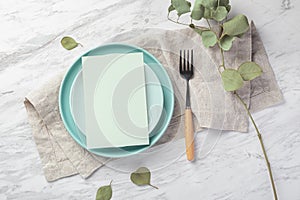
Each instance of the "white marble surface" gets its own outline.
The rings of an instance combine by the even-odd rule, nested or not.
[[[115,33],[122,32],[133,28],[158,27],[179,28],[166,20],[166,12],[169,2],[158,0],[149,1],[121,0],[76,0],[11,0],[7,1],[1,0],[0,6],[0,125],[0,199],[94,199],[97,188],[113,179],[113,199],[205,199],[209,200],[272,199],[272,194],[266,167],[256,134],[251,126],[248,134],[229,132],[223,133],[215,148],[205,157],[199,154],[206,134],[197,134],[197,162],[188,164],[184,156],[174,158],[171,152],[160,152],[159,158],[149,158],[149,160],[134,160],[136,165],[150,163],[154,166],[163,163],[160,167],[153,168],[152,183],[158,186],[159,191],[148,187],[136,187],[129,180],[129,173],[126,166],[126,161],[110,163],[108,167],[103,167],[85,181],[79,176],[69,177],[49,184],[44,178],[38,153],[33,139],[23,103],[24,96],[34,88],[59,71],[67,68],[81,53],[99,45],[102,41]],[[300,75],[300,34],[299,17],[300,1],[292,0],[252,0],[244,1],[232,0],[233,13],[244,13],[255,22],[264,42],[281,89],[284,95],[285,103],[253,114],[261,130],[272,166],[279,198],[283,200],[300,200],[300,194]],[[72,35],[85,46],[69,52],[61,48],[59,41],[64,35]],[[183,140],[172,143],[174,149],[182,148]]]

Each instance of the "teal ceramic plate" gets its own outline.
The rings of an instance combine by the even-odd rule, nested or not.
[[[110,157],[123,157],[133,155],[137,153],[141,152],[145,150],[156,143],[166,130],[171,119],[174,107],[174,95],[172,85],[167,73],[163,67],[160,63],[155,57],[145,50],[141,48],[129,45],[123,44],[109,44],[101,46],[89,51],[81,56],[89,56],[102,55],[114,53],[129,53],[142,52],[144,57],[144,63],[148,65],[156,75],[160,82],[162,87],[164,100],[163,105],[163,111],[160,119],[158,123],[150,135],[150,141],[149,145],[134,146],[118,148],[108,148],[88,149],[88,151],[101,156]],[[62,119],[65,126],[68,131],[75,141],[79,144],[84,148],[87,149],[86,144],[86,140],[85,136],[76,125],[72,115],[70,102],[71,94],[71,89],[76,77],[80,72],[82,68],[81,57],[70,67],[63,80],[60,88],[59,99],[59,106]]]

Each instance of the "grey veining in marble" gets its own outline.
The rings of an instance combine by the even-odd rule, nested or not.
[[[118,0],[114,1],[82,0],[48,0],[37,1],[31,0],[10,0],[0,2],[0,122],[0,199],[94,199],[98,187],[113,180],[113,199],[187,199],[227,200],[252,199],[265,200],[272,199],[271,189],[264,159],[254,130],[251,125],[248,133],[224,132],[211,152],[207,156],[200,155],[207,133],[197,134],[197,162],[188,164],[184,155],[173,156],[172,151],[162,152],[160,158],[151,158],[147,161],[130,158],[131,162],[115,161],[100,169],[87,180],[77,176],[66,178],[49,184],[43,176],[39,156],[28,125],[26,112],[23,103],[24,96],[34,88],[58,72],[67,68],[79,56],[86,51],[99,45],[102,41],[116,33],[122,32],[135,28],[156,27],[179,28],[166,20],[166,12],[169,2],[157,0],[150,1]],[[300,52],[300,29],[298,25],[300,2],[295,0],[261,1],[257,0],[245,1],[231,0],[233,8],[232,14],[245,13],[249,18],[254,20],[263,40],[276,76],[285,99],[285,103],[262,111],[254,115],[263,136],[273,170],[279,198],[285,200],[300,200],[300,192],[300,66],[299,62]],[[134,165],[147,164],[153,172],[152,183],[160,188],[159,190],[147,187],[137,187],[129,181],[129,171]],[[67,34],[72,36],[85,46],[68,52],[60,47],[60,39]],[[180,140],[172,143],[174,149],[184,147],[184,141]]]

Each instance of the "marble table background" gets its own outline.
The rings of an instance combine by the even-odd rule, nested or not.
[[[256,134],[251,125],[249,133],[223,132],[215,147],[207,156],[200,156],[199,151],[204,144],[206,133],[197,135],[197,162],[188,164],[184,155],[174,160],[171,156],[171,152],[160,152],[160,159],[153,159],[153,162],[165,162],[164,167],[153,169],[152,183],[160,188],[159,191],[149,187],[137,187],[129,181],[129,172],[122,170],[122,165],[116,162],[102,168],[85,181],[79,176],[70,177],[48,184],[43,175],[41,162],[31,132],[23,102],[24,96],[33,89],[58,72],[67,68],[79,56],[84,52],[99,45],[104,40],[114,34],[136,28],[158,27],[171,29],[179,27],[167,21],[166,11],[170,1],[154,0],[150,1],[144,0],[40,0],[0,0],[0,7],[0,182],[0,199],[86,199],[94,199],[98,187],[109,183],[113,178],[113,199],[187,199],[228,200],[273,199],[266,167]],[[232,0],[233,13],[243,13],[254,20],[263,40],[279,84],[285,99],[285,103],[265,110],[254,115],[263,136],[273,170],[279,198],[283,200],[300,200],[300,63],[300,27],[298,21],[300,17],[300,0]],[[72,35],[85,46],[71,51],[64,50],[60,45],[60,39],[66,35]],[[172,143],[175,148],[182,148],[183,140]],[[136,163],[142,162],[136,159]]]

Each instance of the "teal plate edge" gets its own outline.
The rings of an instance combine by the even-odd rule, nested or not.
[[[61,117],[66,129],[74,140],[81,146],[90,152],[101,156],[115,158],[128,156],[136,154],[141,152],[147,149],[152,146],[159,140],[166,130],[172,117],[173,112],[174,108],[174,96],[173,87],[170,79],[166,71],[160,62],[151,54],[147,51],[139,47],[131,45],[118,43],[111,43],[109,44],[101,45],[85,53],[76,60],[71,66],[66,73],[61,83],[59,94],[59,109]],[[164,97],[164,108],[166,115],[163,126],[158,129],[156,134],[150,137],[150,144],[141,146],[133,146],[118,148],[107,148],[87,149],[84,134],[80,132],[75,123],[72,116],[70,109],[70,90],[74,80],[77,74],[81,69],[81,57],[86,56],[103,55],[111,53],[131,53],[134,52],[142,52],[144,56],[144,63],[148,64],[158,77],[161,83],[163,91]]]

